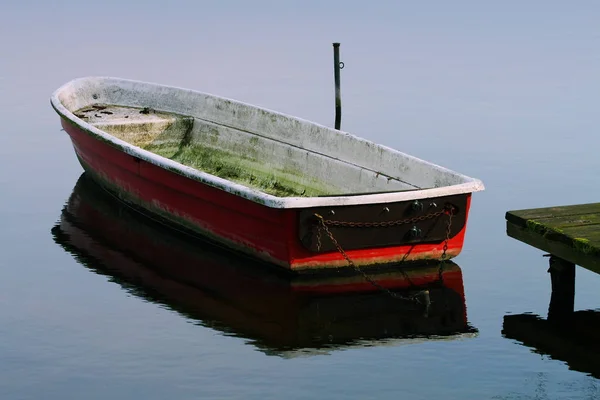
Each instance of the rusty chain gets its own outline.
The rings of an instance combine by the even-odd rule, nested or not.
[[[419,222],[438,217],[447,212],[445,210],[441,210],[441,211],[407,219],[390,221],[374,222],[350,222],[346,221],[326,220],[318,214],[314,215],[322,220],[325,225],[340,227],[362,228],[383,227],[390,227]]]
[[[402,300],[420,303],[418,297],[423,294],[429,299],[429,294],[428,290],[422,290],[411,296],[402,296],[384,287],[374,280],[365,272],[360,267],[354,263],[330,231],[328,226],[368,228],[373,227],[388,227],[417,222],[435,218],[445,214],[449,216],[443,248],[438,271],[438,279],[443,285],[443,270],[448,248],[448,244],[451,234],[452,220],[454,213],[454,207],[450,206],[438,212],[408,219],[382,222],[352,222],[327,220],[318,213],[313,214],[318,219],[317,232],[317,248],[321,248],[321,231],[324,231],[338,251],[344,258],[350,267],[362,275],[364,279],[372,285],[394,298]]]
[[[444,242],[443,251],[440,260],[440,264],[438,270],[438,277],[439,281],[443,284],[443,270],[448,248],[448,244],[451,233],[452,221],[454,214],[453,210],[448,211],[448,221],[446,233],[446,237]]]

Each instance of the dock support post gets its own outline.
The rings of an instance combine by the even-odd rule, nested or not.
[[[550,254],[549,262],[550,266],[548,271],[551,276],[551,283],[552,291],[548,314],[548,322],[563,322],[571,317],[574,311],[575,283],[575,264]]]
[[[341,124],[341,100],[340,77],[340,71],[344,65],[341,61],[340,63],[339,51],[340,43],[333,43],[334,53],[334,68],[335,90],[335,102],[336,106],[335,121],[335,129],[339,131]]]

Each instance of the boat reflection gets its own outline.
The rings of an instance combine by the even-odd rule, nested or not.
[[[600,378],[600,340],[600,310],[583,310],[575,312],[565,320],[550,321],[537,315],[528,313],[504,316],[502,333],[504,337],[515,340],[532,349],[536,353],[547,355],[554,359],[566,362],[570,369],[590,374],[596,378]]]
[[[286,273],[251,259],[243,258],[199,239],[166,227],[141,215],[115,199],[83,174],[78,181],[62,213],[60,220],[52,230],[54,240],[86,267],[99,274],[108,276],[132,294],[156,303],[163,304],[202,325],[244,338],[265,353],[287,357],[325,352],[350,346],[396,345],[424,340],[448,340],[476,334],[476,330],[468,325],[461,268],[453,262],[446,262],[440,277],[438,265],[406,268],[401,271],[381,270],[370,275],[376,282],[400,296],[416,296],[417,301],[409,301],[393,297],[388,293],[376,288],[361,276],[338,273],[301,275]]]

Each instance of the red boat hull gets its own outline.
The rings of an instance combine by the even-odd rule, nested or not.
[[[62,125],[71,138],[76,153],[83,167],[94,179],[124,200],[142,208],[174,224],[191,230],[234,249],[288,269],[297,271],[325,268],[347,267],[348,263],[339,251],[314,253],[303,245],[298,235],[301,209],[287,208],[272,208],[188,178],[140,159],[91,136],[77,126],[63,119]],[[445,240],[435,243],[415,243],[403,245],[353,249],[345,251],[351,260],[358,266],[372,266],[396,263],[401,261],[433,260],[442,257]],[[467,192],[463,215],[462,228],[447,241],[447,259],[460,254],[464,240],[471,195]]]

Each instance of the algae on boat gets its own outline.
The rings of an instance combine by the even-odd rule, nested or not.
[[[171,147],[165,147],[151,143],[143,149],[196,169],[264,192],[279,197],[306,197],[330,194],[323,185],[316,182],[313,187],[295,183],[295,174],[274,168],[270,170],[266,169],[265,165],[243,156],[226,152],[222,150],[196,144],[190,144],[184,145],[173,155],[163,153],[171,153]]]
[[[328,195],[336,193],[334,188],[289,167],[279,168],[274,167],[247,148],[242,148],[236,152],[219,149],[219,133],[215,127],[213,133],[205,138],[198,137],[191,139],[195,121],[192,117],[157,111],[147,108],[140,108],[99,104],[95,104],[76,111],[76,116],[118,138],[153,153],[206,173],[279,197],[306,197]],[[249,140],[248,146],[259,146],[258,138],[254,137]],[[203,132],[205,127],[200,126],[198,132]]]

